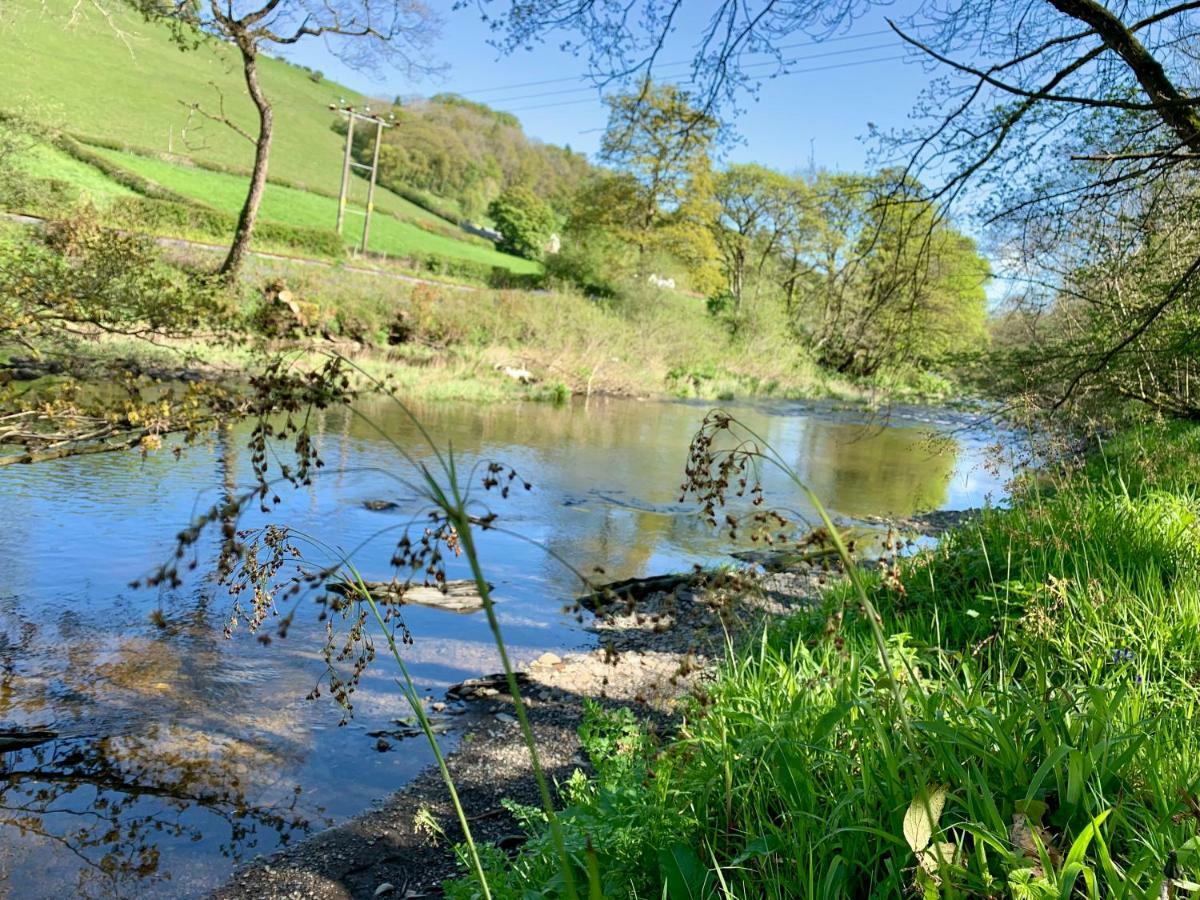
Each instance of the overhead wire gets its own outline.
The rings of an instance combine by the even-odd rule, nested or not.
[[[780,76],[786,76],[862,66],[885,62],[898,61],[906,58],[906,53],[892,56],[812,67],[785,70]],[[512,108],[504,108],[505,112],[514,113],[527,111],[592,103],[597,102],[595,96],[580,99]]]
[[[456,92],[460,96],[469,98],[481,94],[500,92],[524,88],[581,81],[587,79],[588,75],[574,75],[547,79],[514,83]],[[829,44],[895,34],[891,28],[829,38],[818,41],[807,41],[781,45],[775,48],[775,52],[780,52],[808,47],[817,47]],[[684,65],[689,66],[693,64],[693,59],[660,63],[655,66],[656,70]],[[917,30],[935,23],[913,25],[913,30]],[[857,52],[860,48],[841,51],[848,53]],[[755,63],[751,65],[762,65]]]

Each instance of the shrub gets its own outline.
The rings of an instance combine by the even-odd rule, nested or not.
[[[224,322],[229,308],[218,284],[204,277],[191,276],[162,262],[154,242],[146,237],[104,227],[94,209],[81,206],[68,217],[48,224],[43,241],[24,239],[3,246],[0,262],[0,335],[20,335],[24,341],[40,337],[56,339],[82,326],[111,331],[185,335],[200,327]]]
[[[518,187],[507,190],[490,203],[488,211],[503,239],[497,243],[498,249],[532,259],[539,259],[543,256],[545,246],[555,226],[556,219],[553,211],[548,205],[526,188]]]

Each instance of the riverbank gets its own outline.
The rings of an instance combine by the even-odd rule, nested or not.
[[[709,314],[702,298],[648,285],[630,285],[619,298],[596,300],[569,290],[471,290],[343,265],[311,266],[281,258],[253,257],[236,287],[214,285],[208,277],[214,263],[209,252],[185,245],[158,246],[121,233],[117,248],[104,226],[81,212],[79,222],[56,223],[45,236],[0,223],[0,269],[9,273],[2,286],[21,299],[22,315],[0,322],[0,390],[8,380],[22,384],[39,372],[26,363],[33,358],[47,372],[63,374],[90,362],[111,368],[97,379],[105,382],[128,371],[183,372],[189,378],[244,373],[254,367],[262,349],[290,354],[301,364],[319,365],[329,354],[345,355],[410,399],[492,402],[520,399],[560,401],[569,397],[609,396],[721,400],[748,398],[831,399],[844,402],[937,401],[953,393],[947,379],[925,372],[892,372],[857,381],[820,368],[778,309],[732,334],[722,320]],[[89,268],[118,270],[126,281],[96,285],[83,276]],[[20,326],[24,316],[39,323],[38,330]],[[72,304],[57,309],[59,294],[72,297]]]
[[[1200,693],[1200,427],[1176,425],[1142,428],[1109,439],[1094,457],[1020,484],[1011,509],[991,509],[926,551],[856,586],[842,582],[822,594],[821,602],[779,622],[761,643],[744,649],[722,666],[682,732],[665,742],[638,728],[589,754],[596,772],[561,816],[568,846],[593,845],[602,895],[737,896],[1008,896],[1180,896],[1195,889],[1200,870],[1196,839],[1200,790],[1200,739],[1194,725]],[[558,863],[546,837],[539,828],[514,859],[492,857],[488,878],[498,896],[554,884]],[[447,895],[469,897],[471,886],[462,881]]]
[[[582,757],[570,731],[580,718],[534,708],[555,774],[569,778],[561,820],[569,848],[593,847],[603,895],[709,894],[722,883],[733,896],[899,895],[918,887],[928,895],[1066,896],[1089,884],[1088,896],[1177,896],[1196,882],[1200,863],[1195,844],[1200,748],[1193,722],[1200,691],[1200,502],[1200,428],[1145,428],[1112,438],[1087,462],[1024,483],[1009,510],[989,510],[948,534],[939,545],[866,580],[862,592],[844,580],[819,594],[798,590],[762,640],[747,644],[703,678],[702,699],[686,702],[685,727],[664,731],[654,715],[587,712]],[[403,823],[414,808],[399,800],[321,839],[349,848],[377,822],[387,822],[391,855],[377,866],[366,861],[359,880],[322,868],[301,888],[286,856],[239,875],[240,896],[370,897],[384,885],[419,896],[428,886],[407,852],[419,839]],[[485,856],[496,895],[546,889],[557,881],[556,855],[535,816],[518,839],[509,820],[482,826],[512,852]],[[468,785],[488,781],[492,805],[513,785],[496,779],[505,763],[487,736],[461,762]],[[451,884],[448,896],[471,896],[467,881]],[[652,671],[634,652],[629,664]]]
[[[651,595],[630,610],[623,606],[593,618],[589,626],[600,646],[574,653],[541,655],[521,667],[522,688],[544,768],[555,785],[594,774],[580,731],[592,703],[598,708],[633,711],[641,725],[667,737],[678,730],[683,709],[702,697],[726,657],[731,639],[737,644],[761,634],[764,627],[813,606],[828,581],[839,577],[834,570],[809,568],[754,576],[720,576],[716,582]],[[377,807],[344,824],[240,869],[212,898],[310,898],[316,900],[439,895],[441,882],[460,873],[452,847],[462,838],[439,771],[431,768]],[[477,840],[513,850],[526,839],[511,805],[537,806],[537,788],[512,714],[512,701],[501,677],[474,680],[428,704],[433,717],[456,723],[464,735],[447,762]],[[905,518],[896,534],[935,536],[972,518],[978,511],[939,511]]]

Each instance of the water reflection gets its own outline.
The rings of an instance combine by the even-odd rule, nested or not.
[[[288,717],[265,714],[248,717],[222,708],[219,682],[229,677],[221,670],[215,626],[200,610],[183,620],[166,621],[156,633],[104,635],[74,609],[63,609],[52,622],[23,615],[16,597],[0,602],[0,809],[0,830],[11,853],[0,861],[6,882],[21,887],[20,896],[119,896],[148,893],[156,884],[173,896],[165,881],[189,881],[186,861],[179,857],[162,866],[162,845],[206,843],[208,850],[236,860],[262,846],[269,850],[324,819],[320,810],[306,807],[299,784],[270,774],[287,772],[308,749],[296,743]]]
[[[0,884],[19,897],[195,895],[223,880],[238,857],[269,850],[315,825],[350,815],[402,784],[429,762],[420,740],[381,754],[368,734],[408,713],[386,666],[375,667],[355,695],[355,720],[344,729],[328,700],[303,701],[322,672],[321,625],[302,611],[287,640],[261,647],[246,635],[222,638],[228,599],[214,585],[215,546],[200,545],[196,572],[179,592],[132,591],[127,584],[168,557],[175,534],[196,511],[250,483],[244,431],[235,427],[181,456],[101,455],[0,471],[0,501],[8,514],[0,540]],[[677,502],[687,444],[705,411],[704,407],[627,401],[560,408],[532,404],[481,408],[441,404],[418,410],[430,430],[459,454],[464,469],[488,457],[511,464],[536,487],[496,506],[506,525],[583,567],[602,566],[615,578],[679,569],[696,562],[727,561],[730,547]],[[975,504],[1000,485],[980,467],[989,435],[960,435],[939,455],[924,442],[930,424],[919,411],[877,428],[853,414],[778,403],[738,411],[780,449],[835,512],[845,515],[906,514],[922,507]],[[358,561],[366,578],[386,578],[395,531],[421,507],[390,447],[364,418],[330,413],[319,420],[327,471],[311,489],[289,495],[270,516],[346,548],[368,542]],[[578,586],[548,555],[509,535],[487,532],[481,548],[507,638],[519,661],[590,641],[560,607]],[[404,612],[417,642],[407,651],[421,690],[439,695],[450,683],[497,669],[496,655],[484,621],[410,606]],[[410,423],[385,403],[363,412],[418,458],[428,455]],[[767,493],[806,512],[780,476],[769,476]],[[36,735],[38,729],[50,736],[18,747],[10,734]],[[396,504],[382,513],[363,506],[374,498]],[[246,527],[268,521],[254,513]]]

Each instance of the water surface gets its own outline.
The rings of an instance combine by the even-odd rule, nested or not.
[[[201,542],[195,570],[179,590],[134,589],[128,585],[170,557],[176,534],[197,510],[250,481],[245,429],[235,429],[207,445],[173,453],[97,455],[0,470],[0,710],[0,733],[42,731],[43,743],[0,753],[0,897],[193,896],[224,881],[236,862],[361,811],[409,779],[431,761],[422,739],[403,740],[381,753],[370,734],[407,715],[388,665],[377,664],[362,682],[349,725],[329,698],[304,699],[322,675],[321,626],[304,606],[288,638],[263,646],[243,632],[224,638],[230,597],[213,579],[214,545]],[[550,548],[585,569],[601,565],[612,579],[677,570],[697,562],[728,561],[729,541],[709,531],[678,497],[686,447],[707,408],[699,405],[595,400],[586,405],[428,406],[419,411],[430,432],[453,447],[465,472],[477,459],[502,459],[535,485],[494,506],[504,524],[525,538],[489,532],[480,541],[508,642],[518,660],[590,644],[591,638],[560,606],[577,592],[573,578],[536,545]],[[763,403],[736,409],[788,459],[836,514],[851,518],[978,505],[1002,493],[1002,471],[989,463],[989,448],[999,437],[956,414],[916,409],[894,409],[886,421],[811,403]],[[412,473],[364,418],[331,413],[320,421],[325,470],[310,489],[288,493],[269,517],[254,514],[247,524],[282,521],[346,548],[366,543],[356,558],[366,578],[388,578],[391,545],[422,502],[400,483]],[[407,654],[423,691],[439,696],[451,683],[498,668],[483,618],[408,607],[405,617],[415,639]],[[388,437],[427,459],[413,426],[386,404],[363,409]],[[805,510],[777,476],[766,483],[776,502]],[[364,500],[395,501],[389,512],[367,510]],[[451,578],[467,574],[452,562]]]

